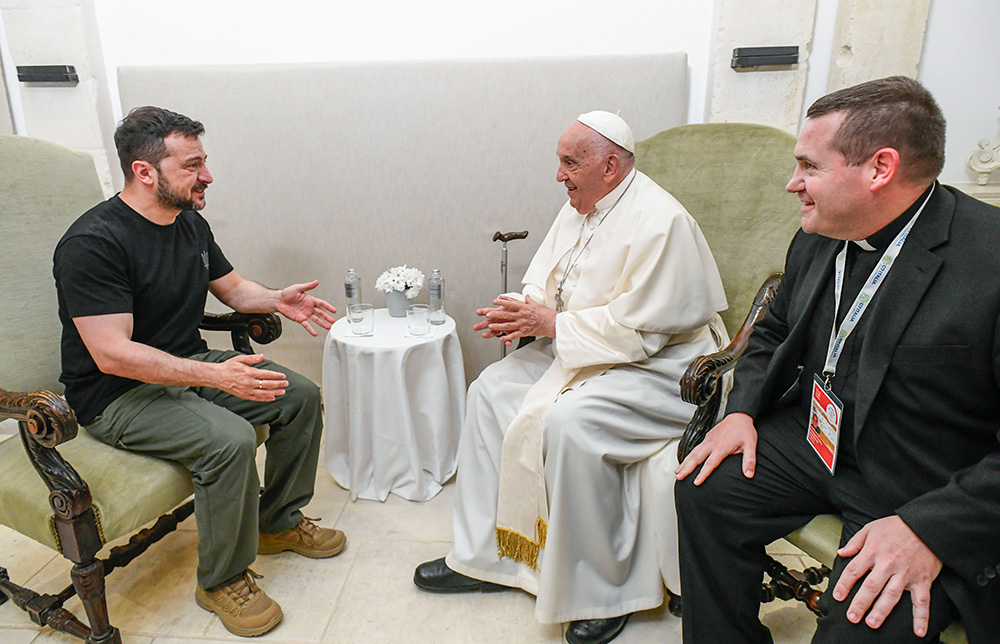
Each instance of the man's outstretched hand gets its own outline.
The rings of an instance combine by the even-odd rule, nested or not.
[[[313,337],[318,335],[310,322],[314,322],[324,329],[330,329],[335,320],[332,315],[336,313],[335,308],[327,302],[312,295],[307,292],[319,286],[318,279],[308,283],[291,285],[281,290],[280,297],[276,310],[288,319],[300,323]]]

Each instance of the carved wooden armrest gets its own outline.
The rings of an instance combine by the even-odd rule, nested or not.
[[[65,399],[49,391],[17,393],[0,389],[0,417],[14,418],[19,421],[21,440],[30,461],[50,491],[49,501],[54,513],[54,528],[63,546],[63,554],[76,563],[88,560],[100,549],[99,529],[93,514],[91,493],[87,484],[77,472],[54,447],[76,437],[79,428],[75,416]]]
[[[38,444],[47,448],[52,448],[76,437],[78,429],[75,415],[64,398],[49,391],[25,392],[9,392],[0,388],[0,417],[20,420],[22,428],[26,427],[28,435]]]
[[[723,376],[735,367],[737,361],[746,349],[751,335],[757,323],[764,318],[781,282],[782,273],[769,276],[759,289],[749,313],[740,329],[730,343],[721,351],[696,358],[688,367],[680,382],[682,400],[699,406],[684,432],[678,451],[678,459],[682,461],[692,449],[698,445],[715,423],[721,405]]]
[[[223,331],[230,331],[234,349],[245,354],[255,353],[250,343],[251,339],[258,344],[267,344],[277,339],[281,333],[281,322],[278,315],[271,313],[244,313],[232,312],[224,314],[217,314],[205,313],[202,321],[199,326],[202,330]]]

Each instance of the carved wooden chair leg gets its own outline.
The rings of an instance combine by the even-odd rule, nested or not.
[[[23,606],[35,623],[77,636],[93,644],[121,644],[120,632],[110,624],[105,591],[103,562],[95,557],[103,545],[102,533],[89,488],[77,471],[53,448],[61,439],[58,435],[62,426],[74,437],[77,429],[74,418],[64,400],[48,392],[28,395],[49,401],[48,408],[61,410],[66,417],[59,424],[33,410],[24,420],[19,419],[19,428],[22,441],[36,469],[50,490],[49,503],[53,512],[52,522],[62,554],[74,564],[71,575],[75,592],[81,599],[90,624],[89,628],[61,606],[73,594],[68,589],[58,596],[38,595],[32,591],[26,591],[35,596]]]
[[[81,639],[88,639],[91,634],[91,628],[81,622],[67,610],[63,609],[62,605],[67,598],[64,593],[59,595],[41,595],[30,589],[15,584],[9,581],[9,576],[5,569],[0,568],[0,605],[10,598],[14,604],[27,613],[32,622],[40,626],[48,626],[58,631],[67,633]]]
[[[102,560],[95,559],[84,564],[75,564],[71,572],[71,577],[78,596],[81,600],[91,626],[90,633],[86,638],[90,644],[121,644],[121,638],[118,629],[111,626],[106,599],[104,567]]]
[[[760,601],[764,603],[778,599],[796,599],[804,603],[813,612],[818,615],[823,615],[819,607],[819,600],[823,592],[812,587],[819,584],[830,575],[830,569],[825,566],[808,568],[803,571],[791,571],[774,559],[769,557],[764,570],[772,580],[762,583]]]
[[[32,590],[12,584],[5,569],[0,568],[0,604],[4,603],[9,596],[14,599],[15,604],[27,612],[34,623],[49,626],[56,630],[68,633],[94,644],[119,644],[121,640],[119,630],[109,625],[104,578],[116,568],[123,567],[143,553],[152,545],[177,528],[178,524],[193,514],[194,504],[193,500],[180,506],[170,513],[162,516],[152,526],[135,533],[126,544],[112,548],[106,560],[94,559],[90,563],[74,565],[71,572],[72,584],[56,595],[40,595]],[[61,607],[75,595],[80,596],[92,627],[87,626]]]

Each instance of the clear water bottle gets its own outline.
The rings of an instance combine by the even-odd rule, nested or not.
[[[444,300],[444,290],[445,284],[439,269],[433,269],[432,275],[427,282],[428,286],[429,300],[429,320],[431,324],[439,325],[444,323],[446,319]]]
[[[357,304],[362,302],[361,293],[361,281],[354,268],[349,268],[344,281],[345,294],[346,298],[345,313],[349,309],[350,305]]]

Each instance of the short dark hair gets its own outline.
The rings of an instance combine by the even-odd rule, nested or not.
[[[900,152],[900,176],[911,181],[935,180],[943,168],[945,155],[945,118],[930,92],[915,80],[900,75],[871,81],[836,91],[819,99],[808,109],[806,117],[811,118],[842,111],[844,118],[832,142],[832,147],[843,155],[848,165],[859,165],[869,159],[881,148],[890,147]]]
[[[204,127],[201,123],[183,115],[155,106],[134,107],[120,123],[115,131],[114,138],[122,170],[127,181],[133,177],[132,163],[137,160],[142,160],[157,166],[167,153],[164,139],[171,134],[177,133],[189,137],[198,137],[204,133]]]

